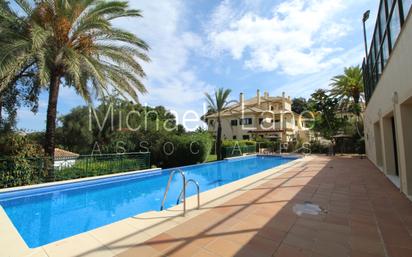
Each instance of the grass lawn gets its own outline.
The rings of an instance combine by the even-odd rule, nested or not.
[[[206,162],[212,162],[217,160],[217,155],[214,155],[210,154],[207,159]]]

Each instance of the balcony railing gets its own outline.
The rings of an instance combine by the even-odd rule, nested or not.
[[[400,32],[404,25],[410,11],[411,10],[412,0],[381,0],[371,44],[367,58],[363,60],[363,69],[366,101],[369,101],[379,81],[381,75],[394,48]]]

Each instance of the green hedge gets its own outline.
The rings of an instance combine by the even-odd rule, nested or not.
[[[257,147],[256,143],[255,141],[245,140],[238,140],[240,141],[234,140],[225,140],[222,145],[222,157],[225,158],[240,156],[244,154],[251,154],[256,153]]]
[[[256,146],[256,142],[255,141],[247,140],[224,140],[222,143],[222,147],[226,147],[243,146]]]
[[[154,148],[152,152],[153,154],[154,162],[158,163],[160,166],[165,168],[182,166],[200,163],[202,163],[206,161],[209,154],[210,154],[212,146],[212,139],[210,135],[206,133],[195,133],[197,134],[188,135],[172,136],[169,138],[158,141]]]
[[[223,147],[222,150],[222,154],[223,158],[228,158],[233,157],[240,156],[244,154],[252,154],[256,153],[256,146],[251,145],[249,146],[241,146],[227,147]]]

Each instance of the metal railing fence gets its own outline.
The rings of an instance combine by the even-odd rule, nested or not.
[[[139,153],[110,154],[94,155],[81,155],[74,157],[57,157],[53,159],[44,157],[27,158],[7,157],[0,158],[0,188],[20,186],[73,179],[97,176],[123,172],[140,170],[150,168],[150,153],[139,152]]]

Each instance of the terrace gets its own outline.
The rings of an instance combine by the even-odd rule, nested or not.
[[[215,207],[195,218],[132,248],[119,256],[125,257],[144,252],[146,256],[156,256],[160,255],[173,256],[343,256],[412,256],[411,242],[412,208],[411,204],[369,161],[356,159],[316,157],[316,162],[306,161],[303,165],[293,166],[279,174],[264,179],[265,183],[254,188],[248,189],[241,195],[221,205]],[[303,215],[298,217],[293,210],[293,205],[308,201],[321,205],[328,212],[318,216]]]
[[[83,235],[65,243],[56,243],[39,249],[33,256],[43,257],[64,256],[239,256],[331,256],[335,257],[344,256],[388,256],[401,257],[412,256],[412,204],[369,160],[346,157],[335,157],[311,156],[282,166],[278,169],[259,174],[258,179],[245,181],[237,191],[226,187],[220,197],[212,198],[206,192],[202,194],[202,205],[200,210],[191,210],[186,217],[181,217],[181,207],[177,206],[166,212],[157,212],[135,219],[135,223],[144,221],[146,227],[139,230],[126,225],[116,230],[108,230],[104,233],[95,232],[87,237]],[[292,208],[297,204],[303,204],[306,200],[319,205],[326,210],[318,215],[297,215]],[[194,202],[188,201],[189,206],[194,207]],[[124,234],[119,239],[119,232]]]

